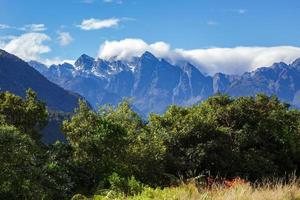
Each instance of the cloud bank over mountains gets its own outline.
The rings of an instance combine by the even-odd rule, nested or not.
[[[170,44],[160,41],[152,43],[148,43],[141,39],[133,38],[129,38],[121,40],[106,41],[100,45],[97,57],[108,60],[129,60],[134,57],[141,56],[145,51],[149,51],[159,58],[165,58],[174,64],[182,62],[189,62],[195,65],[203,72],[212,75],[218,72],[221,72],[229,74],[240,74],[247,71],[252,71],[259,67],[270,66],[275,62],[282,62],[290,63],[300,57],[300,48],[292,46],[257,47],[244,47],[222,48],[190,49],[172,48]],[[31,32],[29,33],[25,33],[19,36],[14,36],[0,39],[0,48],[16,55],[27,61],[32,60],[37,60],[43,62],[48,65],[57,64],[66,60],[65,58],[41,58],[44,53],[44,57],[51,51],[51,37],[44,33]],[[67,32],[59,35],[61,46],[68,45],[73,39]],[[84,50],[81,51],[85,54]]]
[[[106,41],[101,45],[98,53],[98,57],[103,59],[124,60],[128,60],[134,57],[142,55],[145,51],[149,51],[159,58],[165,58],[169,60],[173,63],[177,63],[183,61],[187,61],[197,66],[203,72],[210,74],[221,72],[231,74],[240,74],[246,71],[252,71],[259,67],[268,66],[272,65],[275,62],[282,62],[290,63],[300,57],[300,48],[291,46],[258,47],[247,47],[221,48],[193,49],[189,50],[176,48],[171,48],[170,44],[163,42],[147,43],[141,39],[123,39],[125,40],[113,41]]]

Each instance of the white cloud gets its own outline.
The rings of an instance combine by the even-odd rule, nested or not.
[[[50,37],[45,34],[41,33],[27,33],[17,37],[16,37],[4,43],[1,48],[2,48],[7,51],[18,56],[25,60],[39,60],[41,54],[47,53],[51,51],[50,47],[43,43],[51,39],[50,38]]]
[[[133,57],[142,55],[145,51],[150,51],[159,57],[163,57],[168,56],[168,55],[170,51],[170,46],[167,44],[163,42],[157,42],[152,44],[148,44],[141,39],[123,39],[125,40],[117,41],[106,41],[102,44],[98,53],[98,57],[105,59],[109,59],[124,60],[130,59]]]
[[[18,27],[5,24],[0,24],[0,30],[3,29],[11,29],[24,31],[29,32],[41,32],[47,30],[47,26],[46,28],[45,24],[27,24],[21,27]]]
[[[0,30],[3,29],[10,29],[12,27],[6,24],[0,24]]]
[[[62,46],[66,46],[70,44],[73,40],[73,39],[69,32],[57,32],[58,36],[59,44]]]
[[[96,30],[106,28],[113,27],[118,25],[120,21],[120,19],[115,18],[105,19],[101,20],[101,19],[90,18],[92,19],[87,19],[83,20],[81,24],[76,26],[80,27],[83,30]]]
[[[0,36],[0,48],[3,49],[4,49],[5,45],[6,45],[7,41],[9,41],[15,38],[16,38],[16,36],[10,35],[6,35],[4,36]]]
[[[296,47],[288,46],[279,46],[275,47],[246,47],[224,48],[197,49],[192,50],[176,49],[175,53],[177,57],[181,57],[181,59],[185,59],[199,66],[203,70],[210,74],[221,72],[233,74],[238,74],[242,73],[246,71],[250,71],[254,70],[259,67],[272,65],[275,62],[284,61],[282,62],[290,63],[296,59],[300,57],[300,48]]]
[[[46,28],[45,24],[28,24],[19,29],[21,30],[31,32],[39,32],[47,30],[47,26]]]
[[[106,41],[101,45],[97,56],[104,59],[128,60],[133,57],[140,56],[146,51],[149,51],[159,58],[165,58],[174,63],[178,63],[181,61],[188,61],[195,65],[202,71],[212,75],[217,72],[220,72],[232,74],[239,74],[244,72],[253,70],[259,67],[272,65],[273,63],[282,61],[288,63],[290,63],[300,57],[300,48],[291,46],[260,47],[245,47],[223,48],[194,49],[190,50],[180,49],[171,49],[169,44],[162,42],[158,42],[149,44],[140,39],[126,39],[118,41]]]

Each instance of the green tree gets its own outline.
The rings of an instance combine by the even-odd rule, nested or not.
[[[46,126],[47,122],[47,110],[45,104],[37,99],[37,95],[30,89],[26,91],[26,97],[24,100],[20,97],[8,92],[0,93],[0,115],[2,115],[6,124],[13,125],[23,133],[27,134],[36,141],[40,141],[41,137],[40,131]]]
[[[47,112],[45,104],[38,100],[36,95],[32,90],[28,90],[25,100],[8,92],[2,93],[0,95],[0,172],[1,198],[8,199],[66,199],[69,190],[68,173],[68,169],[64,168],[61,161],[63,153],[54,157],[55,152],[53,148],[42,145],[40,140],[41,136],[40,132],[46,124]],[[61,156],[61,159],[56,158]]]
[[[280,177],[290,174],[297,170],[299,166],[299,155],[300,145],[299,122],[300,112],[296,110],[291,110],[287,104],[281,102],[274,96],[269,97],[265,95],[259,94],[255,97],[249,97],[231,98],[225,95],[219,95],[212,97],[201,103],[187,108],[172,106],[161,116],[157,115],[151,115],[149,122],[149,126],[152,132],[157,132],[165,138],[164,141],[167,149],[166,158],[166,172],[175,175],[180,175],[184,177],[195,176],[208,170],[213,175],[231,177],[240,176],[254,180],[275,176]]]
[[[129,142],[125,150],[124,160],[123,160],[125,169],[120,173],[120,175],[129,177],[133,176],[144,183],[152,185],[158,185],[162,180],[162,175],[164,172],[164,158],[166,149],[164,143],[163,136],[159,133],[150,131],[150,130],[146,123],[132,108],[129,101],[123,101],[116,107],[102,107],[100,110],[101,115],[106,119],[117,124],[123,128],[126,132],[126,140]]]
[[[43,199],[46,195],[46,193],[41,185],[40,178],[41,174],[37,162],[35,155],[37,151],[36,147],[33,141],[26,135],[21,133],[15,128],[11,126],[0,126],[0,190],[0,194],[1,198],[6,199]]]
[[[197,107],[184,108],[176,106],[171,106],[163,116],[155,115],[151,115],[149,125],[152,131],[156,131],[165,136],[165,140],[164,141],[167,149],[165,158],[166,162],[166,173],[185,178],[189,178],[197,176],[208,171],[213,175],[227,172],[228,168],[232,163],[227,161],[232,160],[232,157],[229,144],[229,137],[217,129],[211,124],[203,121],[196,111]]]
[[[43,187],[45,187],[49,190],[47,191],[49,199],[70,199],[74,191],[75,186],[75,182],[76,176],[79,176],[75,172],[72,159],[72,152],[70,146],[61,142],[57,141],[55,144],[49,145],[44,155],[43,156],[43,160],[41,168],[43,176],[44,181],[43,182]]]
[[[89,109],[87,105],[84,101],[79,101],[79,109],[77,109],[75,114],[70,121],[64,121],[62,129],[73,150],[73,157],[74,163],[77,167],[78,173],[84,175],[76,181],[79,188],[78,190],[82,190],[81,185],[87,186],[86,190],[91,190],[97,185],[100,180],[106,180],[114,171],[119,172],[123,170],[123,160],[125,156],[125,150],[128,143],[125,129],[116,123],[106,119],[101,115]]]

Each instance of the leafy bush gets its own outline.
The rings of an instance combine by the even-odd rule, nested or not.
[[[112,190],[119,193],[123,193],[126,195],[134,195],[142,192],[144,188],[143,184],[142,184],[138,181],[132,176],[130,178],[126,178],[120,177],[117,173],[113,173],[108,179],[109,181],[111,190]]]
[[[10,199],[69,199],[87,199],[82,195],[91,196],[98,193],[97,198],[111,197],[124,199],[131,195],[135,198],[157,198],[173,199],[172,192],[193,192],[195,187],[186,187],[159,189],[168,186],[178,184],[178,180],[184,180],[208,173],[213,176],[232,178],[238,176],[253,181],[261,180],[265,178],[284,177],[288,180],[288,175],[294,173],[299,177],[300,159],[300,112],[289,108],[287,104],[281,102],[274,96],[270,97],[264,96],[231,98],[225,95],[214,96],[199,104],[188,107],[172,106],[162,115],[151,114],[148,121],[144,121],[139,115],[132,110],[130,104],[125,101],[120,103],[117,107],[107,106],[101,107],[97,112],[90,109],[84,101],[79,102],[79,107],[71,118],[63,122],[62,130],[66,137],[67,143],[58,142],[51,145],[46,145],[41,142],[41,130],[45,126],[48,113],[44,103],[40,102],[33,91],[29,90],[25,99],[7,92],[0,94],[0,190],[1,198]]]

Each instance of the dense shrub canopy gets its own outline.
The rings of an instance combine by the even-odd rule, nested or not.
[[[201,104],[186,108],[171,106],[163,116],[154,115],[150,117],[150,125],[151,129],[162,132],[162,134],[168,135],[169,139],[166,144],[168,149],[167,154],[168,165],[167,170],[171,173],[178,173],[185,177],[193,176],[208,172],[214,176],[231,177],[239,176],[253,180],[261,179],[265,177],[276,176],[282,177],[286,174],[290,174],[294,172],[298,169],[299,163],[300,138],[299,131],[299,111],[288,109],[288,105],[282,103],[275,97],[268,97],[264,95],[258,95],[255,97],[242,97],[235,99],[225,96],[218,96],[212,97]]]
[[[107,106],[100,107],[98,111],[91,110],[83,100],[79,102],[79,107],[71,118],[63,123],[62,129],[68,143],[57,142],[48,146],[41,142],[41,130],[46,126],[47,110],[44,104],[36,99],[36,94],[29,89],[25,100],[8,92],[0,94],[0,196],[7,199],[69,199],[76,194],[90,195],[95,194],[106,194],[108,189],[130,195],[141,192],[145,185],[155,187],[173,184],[180,179],[186,179],[206,174],[227,178],[233,178],[237,176],[253,181],[260,180],[265,178],[284,177],[295,172],[297,176],[300,165],[300,112],[279,101],[275,96],[269,97],[260,94],[254,97],[244,97],[234,98],[224,95],[219,95],[212,97],[201,103],[190,107],[170,106],[163,115],[151,114],[147,120],[142,119],[131,107],[129,102],[125,101],[120,103],[117,107]]]

